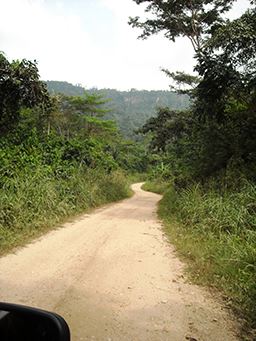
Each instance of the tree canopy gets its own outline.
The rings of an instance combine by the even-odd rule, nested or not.
[[[148,121],[140,131],[144,134],[148,132],[152,139],[150,147],[153,152],[163,153],[166,162],[166,152],[173,167],[177,170],[173,164],[179,165],[179,171],[181,176],[185,174],[193,179],[204,181],[209,177],[225,171],[231,167],[241,172],[250,179],[255,179],[256,146],[255,142],[256,120],[256,66],[255,62],[256,48],[256,41],[255,8],[250,8],[239,18],[232,21],[218,19],[214,28],[207,28],[202,37],[203,43],[196,54],[197,63],[195,69],[200,77],[192,77],[182,72],[174,73],[165,70],[178,83],[185,83],[194,87],[192,94],[193,98],[191,109],[187,112],[179,112],[164,108],[158,110],[156,117]],[[175,12],[176,8],[170,5],[180,6],[182,9],[192,1],[148,1],[155,6],[148,8],[152,10],[159,5],[167,18],[170,10]],[[223,11],[227,11],[232,2],[218,1],[219,6],[223,6]],[[207,5],[208,1],[199,1],[192,4]]]
[[[151,17],[142,22],[139,17],[130,17],[129,24],[133,27],[142,28],[142,33],[139,38],[145,39],[152,35],[160,32],[164,33],[165,37],[173,41],[180,36],[187,37],[190,41],[195,51],[199,52],[204,46],[207,39],[224,21],[222,15],[230,9],[234,0],[187,0],[183,1],[169,0],[133,0],[139,5],[143,3],[147,3],[146,12],[151,14]]]
[[[0,53],[0,133],[3,134],[8,133],[18,122],[20,117],[21,109],[25,107],[28,108],[32,108],[36,106],[40,106],[44,112],[45,115],[51,104],[47,89],[44,83],[40,81],[36,62],[32,62],[25,59],[18,61],[9,62],[6,58],[3,53]]]

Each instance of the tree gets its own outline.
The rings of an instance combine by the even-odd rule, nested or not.
[[[149,18],[141,22],[139,17],[130,18],[128,23],[134,27],[141,28],[143,31],[139,38],[145,39],[154,34],[163,32],[165,37],[175,42],[176,38],[181,37],[185,37],[190,40],[199,62],[201,53],[208,39],[225,21],[222,16],[226,12],[232,7],[234,0],[159,0],[134,0],[137,4],[148,3],[145,11],[152,14],[152,18]],[[174,72],[164,69],[167,76],[171,77],[174,82],[178,87],[170,86],[176,91],[182,93],[186,93],[193,95],[195,86],[197,85],[199,80],[197,77],[190,75],[178,71]]]
[[[84,96],[75,96],[67,97],[68,102],[78,114],[87,115],[93,117],[101,117],[110,110],[104,108],[104,105],[110,100],[103,98],[102,94],[98,94],[94,93],[93,94],[85,93]]]
[[[256,9],[251,9],[239,18],[231,22],[227,22],[218,29],[207,42],[204,49],[198,58],[199,62],[195,68],[201,77],[201,80],[197,88],[197,111],[199,116],[215,117],[219,120],[225,119],[226,104],[233,100],[238,101],[244,106],[249,106],[253,109],[253,102],[255,101],[256,89],[255,73],[256,65],[255,61],[256,47]]]
[[[169,77],[173,79],[173,80],[176,84],[176,86],[172,86],[172,85],[169,87],[179,94],[186,94],[193,95],[194,93],[195,87],[199,84],[200,80],[201,79],[197,76],[188,74],[184,72],[176,71],[177,72],[172,72],[167,69],[162,69],[163,72]]]
[[[194,109],[194,116],[204,119],[202,120],[207,123],[208,134],[201,134],[204,148],[204,156],[209,153],[216,169],[225,169],[230,162],[236,162],[236,167],[239,164],[250,178],[255,178],[256,144],[255,140],[256,118],[256,111],[255,107],[256,97],[256,65],[255,61],[256,49],[256,8],[251,8],[239,18],[230,22],[228,21],[217,30],[208,41],[203,52],[200,56],[200,61],[196,68],[202,79],[197,88],[196,99]],[[215,141],[215,147],[210,140],[209,136]],[[202,128],[206,125],[201,122]]]
[[[256,96],[255,58],[256,50],[256,9],[252,8],[239,18],[233,21],[218,22],[217,26],[205,35],[200,49],[196,51],[197,63],[195,70],[199,73],[198,83],[193,93],[194,98],[191,110],[186,117],[183,112],[176,114],[162,108],[157,117],[148,121],[141,130],[145,133],[150,132],[152,139],[151,148],[158,152],[168,154],[170,162],[174,161],[172,167],[184,174],[189,175],[191,179],[197,179],[204,182],[208,177],[213,176],[233,167],[237,171],[241,172],[250,179],[255,180],[256,144],[255,140],[256,114],[255,108]],[[179,84],[180,82],[193,85],[194,78],[181,72],[176,74],[166,71]],[[158,4],[170,4],[172,1],[154,1]]]
[[[86,137],[94,135],[115,135],[117,131],[115,123],[109,120],[107,121],[102,119],[105,113],[110,111],[104,106],[109,100],[98,94],[92,94],[84,93],[83,96],[58,96],[58,108],[56,112],[54,121],[52,124],[60,135],[66,136],[67,138],[80,135]]]
[[[42,115],[47,115],[49,109],[51,105],[51,103],[46,86],[43,82],[39,80],[39,76],[36,62],[32,62],[25,59],[18,61],[19,60],[9,62],[4,55],[0,52],[0,132],[2,135],[8,133],[16,126],[19,121],[22,108],[32,108],[38,106],[40,106],[42,110]]]
[[[208,41],[205,47],[205,52],[212,55],[217,54],[225,57],[235,70],[239,71],[244,76],[244,80],[250,81],[255,79],[256,59],[255,60],[256,46],[256,8],[250,9],[239,18],[233,21],[228,21],[217,30]],[[202,73],[202,71],[198,66],[198,71]]]
[[[151,133],[151,140],[150,147],[153,152],[165,152],[169,144],[174,144],[180,139],[187,135],[190,129],[191,123],[190,112],[186,111],[175,111],[168,108],[159,108],[157,112],[157,116],[150,118],[142,128],[138,130],[139,133],[144,134]]]
[[[160,32],[164,33],[165,37],[173,41],[179,37],[187,37],[190,41],[195,51],[198,52],[203,48],[208,36],[214,32],[223,22],[222,14],[226,12],[231,8],[232,4],[235,0],[178,0],[133,0],[139,5],[143,3],[148,3],[145,11],[152,14],[152,18],[149,18],[141,22],[139,17],[129,18],[129,24],[133,27],[141,28],[143,31],[139,38],[145,39],[152,35]]]

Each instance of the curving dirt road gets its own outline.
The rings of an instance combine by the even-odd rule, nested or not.
[[[71,328],[72,340],[140,341],[147,340],[180,341],[184,340],[211,341],[224,341],[239,340],[235,335],[236,327],[223,307],[203,289],[185,282],[182,272],[183,265],[176,256],[171,245],[166,241],[155,213],[158,195],[142,191],[138,183],[132,186],[135,194],[132,198],[97,210],[48,234],[16,252],[0,259],[0,300],[31,305],[54,311],[64,316]]]

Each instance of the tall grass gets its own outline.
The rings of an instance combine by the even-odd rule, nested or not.
[[[162,184],[160,190],[164,195],[159,207],[159,215],[163,220],[171,242],[175,244],[178,252],[188,261],[190,273],[193,279],[198,283],[209,285],[221,290],[229,303],[239,315],[247,320],[247,327],[256,328],[256,219],[256,185],[246,182],[240,190],[225,190],[220,193],[212,186],[203,187],[199,185],[193,185],[188,188],[177,191],[172,187]],[[159,190],[158,185],[150,183],[146,187],[150,189]]]
[[[162,194],[170,187],[166,181],[161,181],[161,180],[159,181],[146,181],[143,185],[142,187],[144,190],[154,192],[152,193]]]
[[[76,168],[69,172],[69,175],[64,177],[53,176],[45,167],[36,167],[33,172],[22,172],[12,177],[6,177],[4,182],[0,190],[0,254],[1,254],[45,230],[69,217],[84,211],[89,208],[95,207],[105,203],[115,201],[129,196],[130,192],[127,180],[125,176],[121,171],[108,174],[102,170],[87,170]]]

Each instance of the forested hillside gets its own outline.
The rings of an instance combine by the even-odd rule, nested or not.
[[[90,89],[85,92],[92,93],[97,93],[111,100],[108,104],[109,111],[105,116],[106,119],[115,120],[122,133],[127,137],[137,138],[134,131],[140,128],[150,117],[154,116],[158,107],[169,107],[175,110],[179,110],[186,109],[189,105],[189,96],[185,95],[181,95],[174,92],[158,90],[159,91],[151,90],[153,91],[131,89],[130,91],[120,91],[113,89]],[[85,90],[80,86],[76,86],[66,82],[52,81],[48,81],[46,82],[48,90],[52,94],[56,94],[61,93],[70,96],[81,96],[84,94]]]

